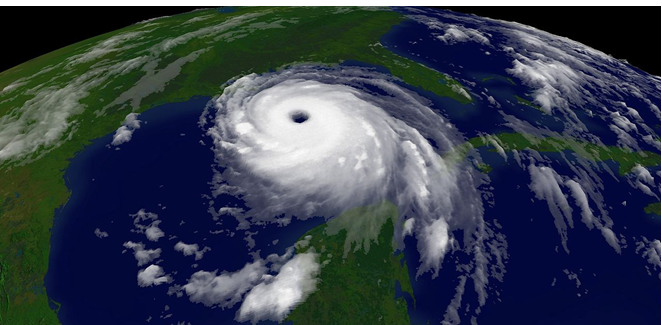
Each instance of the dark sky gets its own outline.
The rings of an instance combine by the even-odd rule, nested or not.
[[[631,64],[645,71],[659,76],[661,68],[661,7],[446,7],[451,10],[499,19],[520,22],[562,36],[575,40],[607,53],[619,59],[626,59]],[[0,72],[31,59],[59,48],[147,19],[189,11],[196,8],[189,7],[2,7],[2,15],[13,19],[0,19],[0,28],[3,32]]]

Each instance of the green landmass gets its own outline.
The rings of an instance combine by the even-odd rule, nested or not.
[[[659,217],[661,214],[661,203],[659,202],[655,203],[652,203],[648,205],[644,208],[644,212],[648,214],[657,214]]]
[[[531,107],[542,112],[545,112],[541,107],[535,104],[528,100],[523,98],[516,95],[513,96],[517,99],[517,102],[523,105]]]
[[[69,117],[71,126],[57,146],[42,147],[28,157],[0,162],[0,325],[58,324],[56,314],[49,306],[43,283],[48,266],[50,235],[55,210],[67,202],[70,194],[63,180],[63,174],[72,158],[93,140],[115,131],[129,111],[141,112],[164,103],[185,101],[193,97],[218,95],[221,85],[235,76],[272,71],[294,62],[311,62],[334,65],[350,59],[384,67],[410,85],[466,103],[472,100],[461,93],[462,86],[448,76],[392,52],[379,45],[379,38],[405,18],[396,12],[355,9],[335,14],[336,8],[241,8],[231,13],[219,13],[215,10],[200,11],[158,19],[147,24],[137,24],[60,49],[0,73],[0,90],[17,80],[41,74],[26,80],[16,98],[0,93],[0,115],[20,116],[23,112],[18,108],[35,97],[34,93],[23,91],[45,83],[54,88],[66,86],[104,60],[122,62],[148,53],[152,47],[172,37],[215,26],[235,17],[248,14],[265,14],[258,19],[269,24],[257,24],[247,33],[240,26],[229,28],[226,37],[217,41],[200,37],[176,44],[160,55],[155,71],[161,71],[197,50],[206,49],[193,60],[182,65],[176,75],[161,88],[157,87],[159,80],[142,69],[136,69],[116,76],[92,88],[79,102],[85,109]],[[95,59],[66,68],[60,62],[75,55],[81,55],[101,41],[131,31],[144,31],[145,35],[128,50],[108,52]],[[111,105],[120,95],[131,90],[141,80],[151,92],[136,103],[129,100]],[[192,22],[190,18],[212,15],[207,19]],[[288,30],[268,25],[279,24]]]
[[[487,173],[486,174],[492,171],[492,167],[489,165],[484,163],[480,163],[475,167],[479,168],[477,169],[483,173]]]
[[[398,325],[410,323],[406,300],[402,297],[396,298],[396,281],[400,286],[402,292],[413,296],[407,266],[404,262],[402,253],[394,254],[393,236],[395,223],[398,217],[397,207],[391,203],[385,202],[378,205],[352,209],[331,220],[326,224],[313,229],[305,234],[301,239],[310,236],[310,244],[320,255],[321,270],[317,289],[300,305],[291,312],[286,320],[298,324],[391,324]],[[310,247],[297,248],[299,252],[306,252]]]
[[[559,152],[568,151],[574,153],[583,158],[595,162],[606,161],[610,160],[618,163],[619,167],[618,171],[620,175],[624,175],[628,173],[638,164],[645,167],[658,166],[660,165],[661,158],[660,154],[648,151],[633,152],[616,146],[609,146],[599,145],[588,142],[565,138],[546,137],[546,138],[526,134],[516,133],[500,133],[491,136],[498,139],[504,150],[516,150],[531,149],[540,152]],[[453,164],[457,163],[465,158],[467,150],[471,147],[477,148],[489,146],[494,146],[484,137],[475,137],[470,139],[465,143],[457,147],[454,153],[443,157],[446,160]],[[479,167],[481,170],[485,167]]]

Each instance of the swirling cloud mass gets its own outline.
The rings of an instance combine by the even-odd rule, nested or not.
[[[370,69],[351,67],[333,68],[302,65],[263,75],[249,75],[232,82],[215,101],[216,113],[213,126],[207,132],[213,137],[220,171],[215,179],[216,193],[243,197],[251,210],[237,217],[242,227],[273,222],[287,224],[295,217],[303,219],[313,216],[333,217],[353,207],[370,205],[386,200],[396,203],[402,220],[411,219],[405,233],[417,235],[421,261],[420,273],[432,270],[436,276],[444,256],[453,243],[451,231],[459,228],[478,229],[482,227],[482,205],[477,191],[474,171],[456,160],[446,162],[441,155],[451,155],[462,139],[458,131],[443,117],[431,109],[428,101],[401,86],[398,80]],[[398,228],[395,239],[402,239],[406,229]]]

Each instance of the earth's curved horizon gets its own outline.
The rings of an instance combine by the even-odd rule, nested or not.
[[[57,50],[0,73],[0,324],[195,324],[275,323],[298,324],[557,323],[566,322],[659,324],[660,318],[660,79],[581,43],[520,24],[449,11],[418,8],[246,8],[200,10],[149,20]]]

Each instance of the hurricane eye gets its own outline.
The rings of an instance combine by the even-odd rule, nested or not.
[[[305,112],[301,111],[295,111],[291,113],[290,114],[290,118],[291,118],[293,122],[298,123],[300,124],[305,122],[309,119],[309,115]]]

